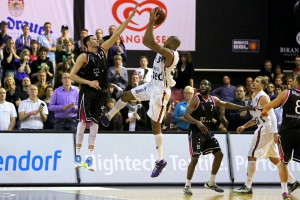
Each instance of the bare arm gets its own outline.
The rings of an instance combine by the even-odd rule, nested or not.
[[[106,50],[108,50],[115,42],[118,36],[119,37],[125,29],[132,18],[135,15],[136,11],[136,10],[138,6],[138,5],[137,3],[134,9],[131,13],[129,17],[118,27],[114,33],[110,38],[110,39],[107,40],[101,44],[101,47],[105,49]]]
[[[156,44],[155,38],[153,32],[153,27],[159,15],[157,15],[157,11],[152,10],[150,14],[149,23],[145,33],[144,36],[143,44],[149,48],[153,51],[162,55],[166,58],[166,63],[165,61],[166,66],[170,66],[172,64],[173,56],[173,52],[169,49],[162,46],[157,43]]]
[[[273,108],[277,107],[281,105],[285,99],[286,96],[289,91],[282,91],[275,99],[268,103],[264,105],[263,110],[261,113],[262,116],[268,116],[268,112],[269,112],[271,108]]]
[[[222,101],[217,97],[214,96],[213,98],[214,98],[216,105],[216,106],[221,107],[223,107],[227,109],[232,109],[245,110],[249,110],[253,108],[250,106],[242,106],[227,102],[223,101]]]
[[[10,117],[10,123],[8,129],[8,130],[12,130],[15,126],[16,122],[16,117],[12,117],[11,119]]]

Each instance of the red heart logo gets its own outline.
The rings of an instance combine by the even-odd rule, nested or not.
[[[115,2],[112,7],[112,12],[115,19],[119,24],[122,24],[124,22],[119,18],[118,14],[118,10],[119,8],[122,4],[129,3],[133,5],[129,7],[128,7],[123,10],[123,16],[125,19],[129,17],[130,13],[134,10],[134,8],[137,3],[136,1],[132,0],[119,0]],[[164,9],[166,12],[167,15],[167,9],[165,5],[160,1],[156,0],[157,1],[151,0],[147,0],[142,2],[140,2],[138,7],[141,7],[147,4],[153,4]],[[138,23],[137,23],[132,20],[131,20],[127,27],[129,29],[135,31],[141,31],[146,30],[147,27],[149,23],[143,26],[138,28],[136,27],[130,26],[130,24],[134,24],[134,25],[138,26]],[[136,14],[140,15],[144,12],[151,12],[153,8],[152,7],[148,7],[141,10],[138,10],[137,8]],[[156,28],[160,26],[160,25],[153,27]]]

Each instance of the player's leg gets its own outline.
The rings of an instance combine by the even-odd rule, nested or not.
[[[93,155],[96,141],[96,137],[98,132],[99,125],[96,122],[92,121],[90,123],[90,131],[88,139],[88,157],[84,163],[83,162],[83,167],[91,171],[94,171],[93,162]]]
[[[185,187],[183,189],[184,194],[188,195],[192,195],[191,186],[191,182],[195,169],[196,166],[198,162],[199,156],[200,155],[193,155],[192,157],[191,155],[191,160],[188,167],[187,173],[187,177]]]

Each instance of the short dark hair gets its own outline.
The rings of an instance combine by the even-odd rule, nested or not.
[[[93,35],[89,35],[87,36],[83,39],[83,43],[86,48],[87,46],[87,42],[91,39],[89,38],[94,36]]]
[[[237,85],[236,88],[240,88],[239,87],[243,88],[244,93],[246,91],[244,86],[242,85]]]
[[[44,28],[47,24],[51,25],[51,23],[49,22],[45,22],[44,24]]]
[[[39,50],[39,52],[43,52],[42,51],[48,52],[48,50],[45,46],[41,46]]]

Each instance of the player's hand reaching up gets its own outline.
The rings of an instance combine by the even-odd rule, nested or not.
[[[156,20],[157,20],[159,16],[158,14],[157,16],[158,10],[153,9],[150,13],[149,22],[151,24],[155,24]]]
[[[239,126],[236,131],[238,134],[239,134],[244,131],[245,127],[243,126]]]
[[[207,134],[208,130],[207,128],[202,122],[198,121],[197,124],[197,126],[203,134]]]
[[[96,80],[92,81],[90,81],[88,85],[93,88],[97,89],[98,90],[102,89],[101,88],[99,85],[99,82]]]

